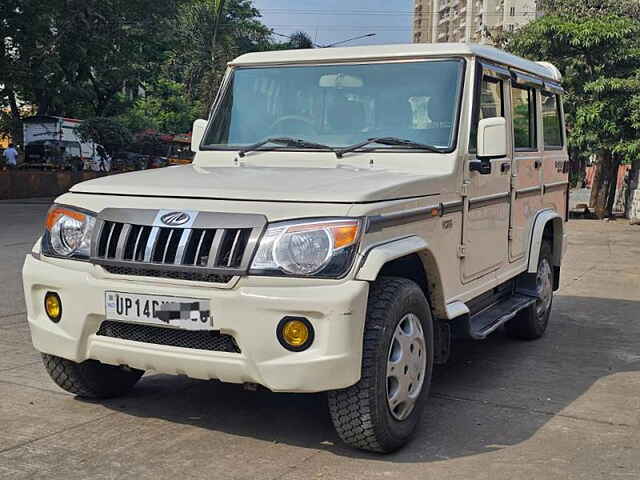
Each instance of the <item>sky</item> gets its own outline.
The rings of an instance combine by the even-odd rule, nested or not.
[[[254,0],[255,5],[263,15],[262,21],[276,32],[287,35],[301,30],[307,32],[317,44],[325,45],[369,33],[376,33],[376,36],[345,43],[352,46],[359,45],[394,43],[409,43],[412,39],[413,0]]]

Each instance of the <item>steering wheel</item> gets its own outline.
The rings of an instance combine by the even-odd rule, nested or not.
[[[293,128],[285,133],[289,134],[296,135],[308,133],[306,134],[316,135],[318,132],[311,119],[297,115],[287,115],[279,118],[272,123],[270,127],[270,131],[277,131],[276,129],[289,122]],[[303,126],[302,130],[296,129],[295,126]]]

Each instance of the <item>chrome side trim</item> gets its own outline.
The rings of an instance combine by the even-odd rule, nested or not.
[[[570,182],[566,181],[560,181],[558,182],[554,182],[546,184],[544,184],[544,193],[546,193],[552,190],[557,190],[561,189],[564,190],[568,184]]]
[[[473,210],[475,209],[482,208],[502,203],[506,203],[510,197],[510,192],[505,192],[501,193],[484,196],[478,197],[473,198],[469,200],[469,210]]]
[[[365,233],[368,233],[380,231],[384,228],[411,222],[412,221],[416,221],[423,217],[432,218],[436,216],[440,216],[441,207],[439,204],[430,206],[417,208],[409,210],[367,217]],[[433,214],[435,211],[436,215]]]
[[[516,199],[534,194],[538,194],[538,195],[542,193],[542,185],[538,185],[534,186],[521,189],[516,190]]]

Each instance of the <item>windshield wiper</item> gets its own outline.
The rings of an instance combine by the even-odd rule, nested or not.
[[[405,146],[418,149],[426,150],[435,153],[443,153],[443,150],[434,146],[396,137],[380,137],[376,138],[371,138],[366,141],[339,149],[334,150],[339,159],[346,153],[354,151],[370,144],[375,143],[386,145],[401,146]]]
[[[335,153],[334,149],[326,145],[310,142],[303,139],[299,139],[288,137],[272,137],[251,145],[249,145],[239,150],[239,156],[244,157],[246,153],[256,150],[269,143],[273,143],[289,147],[321,149],[327,149]]]

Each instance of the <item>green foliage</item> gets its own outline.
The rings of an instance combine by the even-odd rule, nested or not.
[[[138,98],[127,112],[119,117],[123,124],[135,132],[147,129],[153,129],[165,133],[190,133],[193,121],[201,116],[203,108],[199,102],[191,100],[186,93],[186,87],[182,84],[162,77],[145,91],[145,96]]]
[[[119,152],[125,149],[133,140],[130,130],[119,122],[110,118],[96,117],[84,121],[78,128],[77,133],[83,141],[92,141],[101,145],[111,154]]]
[[[12,90],[23,100],[37,105],[39,114],[81,115],[91,113],[98,116],[105,114],[117,95],[126,88],[135,89],[143,81],[151,79],[170,44],[173,22],[177,9],[176,0],[10,0],[13,4],[4,23],[4,32],[9,38],[5,46],[3,58],[10,68],[0,70],[0,84],[7,82]]]
[[[286,43],[273,43],[270,30],[260,21],[260,13],[249,0],[4,0],[0,32],[4,41],[0,56],[0,135],[9,134],[18,139],[21,131],[21,103],[33,105],[38,114],[62,115],[79,118],[116,117],[133,131],[148,129],[177,133],[189,131],[194,118],[205,116],[214,99],[228,61],[243,53],[274,48],[308,48],[313,45],[307,34],[299,33]]]
[[[634,18],[640,18],[640,4],[635,0],[539,0],[538,5],[542,10],[552,15],[578,16],[606,15],[627,16]]]
[[[550,61],[558,67],[564,76],[563,84],[567,92],[564,103],[569,133],[569,147],[584,152],[604,151],[617,153],[628,160],[638,149],[638,140],[640,123],[636,106],[640,103],[640,83],[638,75],[640,68],[640,22],[632,18],[607,14],[599,14],[588,16],[578,13],[571,14],[563,10],[562,14],[548,14],[520,29],[508,39],[507,48],[514,53],[537,60]]]
[[[216,3],[209,0],[193,0],[182,9],[178,19],[174,43],[167,67],[167,71],[170,78],[185,85],[187,94],[193,99],[198,99],[208,108],[213,102],[221,79],[226,69],[226,63],[240,54],[268,48],[270,30],[259,21],[260,15],[250,0],[226,0],[221,16]]]

